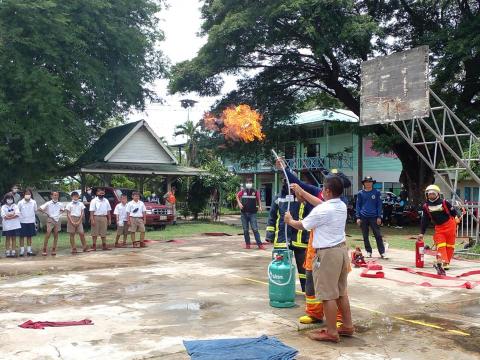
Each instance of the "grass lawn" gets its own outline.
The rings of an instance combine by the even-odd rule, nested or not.
[[[242,233],[241,226],[229,225],[221,223],[214,223],[206,221],[191,222],[183,223],[173,226],[167,226],[165,230],[147,231],[146,235],[146,239],[155,240],[167,240],[198,235],[208,232],[223,232],[234,235]],[[415,249],[415,240],[408,237],[418,235],[419,229],[418,225],[399,229],[383,227],[382,231],[385,241],[389,243],[390,248],[413,250]],[[347,241],[350,248],[358,246],[363,247],[363,242],[360,228],[354,224],[347,224]],[[70,249],[69,237],[64,228],[59,235],[57,250]],[[42,249],[43,243],[44,233],[40,233],[34,239],[33,247],[38,252]],[[107,236],[107,240],[110,245],[114,244],[115,236],[115,230],[110,228]],[[426,244],[433,245],[432,229],[429,229],[425,237]],[[371,233],[370,240],[373,249],[376,249],[376,243]],[[260,233],[263,240],[265,237],[265,231],[260,224]],[[91,246],[91,236],[87,232],[86,236],[87,242]],[[80,249],[80,241],[77,234],[76,239],[76,247]],[[50,248],[53,242],[53,234],[49,242]],[[97,239],[97,246],[102,244],[100,239]],[[462,244],[458,244],[458,249],[462,248]],[[139,236],[137,233],[137,241]]]
[[[163,230],[149,231],[147,227],[146,239],[153,240],[168,240],[182,237],[186,237],[195,235],[199,235],[206,232],[224,232],[234,235],[241,231],[240,227],[220,223],[198,222],[192,222],[190,223],[183,223],[173,226],[168,226]],[[59,234],[57,250],[68,249],[70,248],[69,234],[66,233],[66,229],[63,229]],[[44,234],[43,232],[37,235],[32,241],[34,250],[40,253],[43,246]],[[111,228],[107,234],[107,241],[110,246],[115,242],[115,229]],[[75,237],[77,249],[80,250],[81,246],[80,240],[78,235]],[[88,245],[91,245],[91,237],[87,231],[86,233],[86,240]],[[53,234],[52,234],[49,241],[49,250],[53,243]],[[101,239],[97,238],[97,248],[101,243]],[[139,234],[136,234],[136,240],[139,240]],[[130,244],[130,237],[128,237],[127,243]],[[18,237],[17,239],[17,247],[19,246]]]

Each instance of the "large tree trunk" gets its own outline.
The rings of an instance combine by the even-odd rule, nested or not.
[[[434,173],[410,146],[408,143],[400,143],[394,145],[393,150],[398,157],[402,164],[403,169],[401,173],[399,181],[403,183],[409,194],[409,202],[414,205],[419,205],[425,200],[424,193],[426,187],[434,182]]]

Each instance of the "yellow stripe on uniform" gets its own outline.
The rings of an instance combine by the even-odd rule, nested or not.
[[[300,274],[299,272],[298,277],[301,279],[306,279],[306,275],[304,274]]]
[[[266,229],[266,231],[275,231],[275,227],[273,226],[267,226]]]

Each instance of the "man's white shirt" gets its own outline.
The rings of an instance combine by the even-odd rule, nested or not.
[[[332,247],[345,241],[345,229],[347,217],[347,208],[344,202],[340,198],[336,198],[324,202],[316,206],[305,219],[301,220],[303,227],[307,230],[313,230],[313,246],[315,249]]]
[[[143,213],[146,212],[146,208],[143,202],[139,200],[140,201],[136,202],[133,200],[127,204],[126,212],[131,216],[129,217],[134,217],[143,218]]]
[[[90,206],[89,211],[95,215],[98,216],[106,216],[111,209],[111,208],[110,204],[108,200],[104,198],[101,200],[97,197],[96,197],[90,202]]]

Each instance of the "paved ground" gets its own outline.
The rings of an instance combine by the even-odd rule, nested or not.
[[[266,282],[266,267],[270,259],[270,251],[243,250],[241,237],[195,237],[176,242],[155,243],[146,249],[126,249],[77,255],[58,254],[57,258],[0,259],[0,273],[4,275],[0,281],[0,359],[188,359],[181,340],[273,335],[301,351],[297,360],[330,359],[354,360],[413,359],[452,359],[459,360],[480,358],[480,286],[470,290],[458,288],[433,288],[401,284],[392,280],[360,278],[360,269],[354,269],[349,277],[354,319],[358,332],[354,338],[344,339],[338,344],[320,344],[308,339],[306,333],[309,329],[298,326],[297,319],[303,312],[304,300],[300,294],[297,299],[297,308],[278,310],[269,306]],[[399,265],[412,265],[402,259],[413,260],[413,252],[391,251],[391,260],[382,260],[387,278],[419,283],[426,281],[439,285],[459,285],[466,281],[433,280],[391,269]],[[29,319],[59,321],[85,319],[92,319],[95,325],[41,330],[20,329],[17,325]],[[480,268],[480,263],[456,261],[452,274]],[[480,275],[471,279],[480,281]]]

